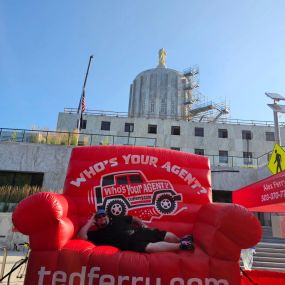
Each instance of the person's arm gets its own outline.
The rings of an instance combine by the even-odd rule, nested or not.
[[[77,235],[77,236],[79,239],[88,240],[88,238],[87,234],[90,228],[95,224],[95,219],[94,221],[95,215],[94,213],[88,220],[84,226],[82,226],[82,227],[79,231]]]
[[[139,217],[133,216],[132,219],[132,224],[136,225],[142,228],[146,228],[147,227],[143,222],[143,221],[138,218]]]

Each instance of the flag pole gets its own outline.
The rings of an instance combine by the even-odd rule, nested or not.
[[[93,56],[92,54],[89,58],[89,60],[87,70],[85,76],[84,82],[80,99],[78,107],[77,114],[79,114],[79,117],[77,126],[78,134],[78,139],[76,140],[79,140],[79,135],[81,128],[83,119],[82,114],[84,110],[82,110],[82,100],[85,100],[85,88],[87,80],[90,67],[92,58],[93,58]]]

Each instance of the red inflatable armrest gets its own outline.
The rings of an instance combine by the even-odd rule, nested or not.
[[[40,192],[25,199],[18,204],[13,214],[12,219],[15,226],[18,230],[24,234],[29,235],[30,239],[30,245],[32,249],[55,249],[60,248],[65,245],[68,240],[74,235],[74,223],[66,216],[73,203],[65,196],[60,194],[47,192]]]
[[[260,224],[257,218],[245,208],[239,205],[234,204],[210,203],[202,206],[198,214],[194,227],[193,233],[195,241],[201,248],[207,252],[210,256],[228,260],[238,260],[240,256],[240,250],[243,248],[249,248],[257,244],[261,239],[262,232]]]

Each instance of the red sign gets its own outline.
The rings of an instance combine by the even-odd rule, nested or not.
[[[253,211],[262,212],[285,212],[285,173],[284,171],[274,175],[267,178],[233,192],[233,203],[241,204],[247,208],[249,208]]]

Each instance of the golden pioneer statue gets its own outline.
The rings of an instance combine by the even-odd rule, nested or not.
[[[164,48],[163,48],[159,50],[159,66],[164,66],[165,68],[166,64],[166,52]]]

